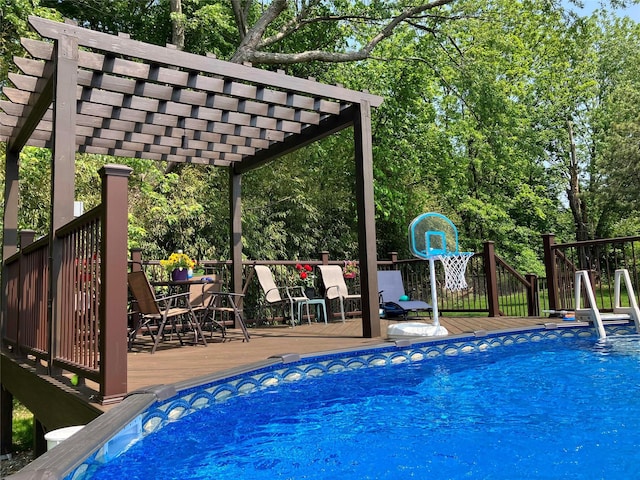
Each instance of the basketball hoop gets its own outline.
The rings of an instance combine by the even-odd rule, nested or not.
[[[445,288],[451,291],[457,291],[465,289],[468,287],[466,282],[465,275],[467,264],[469,260],[473,255],[473,252],[450,252],[445,254],[436,256],[435,258],[441,261],[443,265],[445,274]]]
[[[450,219],[443,215],[435,212],[428,212],[416,217],[409,226],[409,246],[413,256],[429,261],[429,272],[433,313],[433,322],[435,326],[439,326],[439,320],[436,277],[435,261],[440,260],[443,264],[445,275],[445,288],[452,291],[459,291],[467,288],[465,277],[467,264],[473,253],[469,252],[459,252],[458,237],[458,232],[456,227]]]

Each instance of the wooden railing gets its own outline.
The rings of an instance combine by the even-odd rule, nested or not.
[[[55,232],[62,249],[60,316],[58,327],[58,347],[54,353],[53,360],[55,365],[80,375],[85,378],[98,382],[100,377],[99,362],[100,358],[99,345],[99,328],[100,324],[99,309],[102,300],[100,294],[101,259],[100,255],[103,209],[100,205]]]
[[[102,204],[57,230],[53,238],[55,247],[51,246],[49,236],[33,242],[34,231],[22,231],[20,237],[20,250],[4,262],[3,269],[7,295],[2,321],[3,342],[19,357],[33,356],[45,366],[52,377],[65,372],[77,373],[80,378],[97,382],[99,386],[98,398],[103,404],[118,401],[127,393],[126,368],[127,298],[126,276],[127,250],[127,179],[132,169],[116,165],[106,165],[101,169],[102,181]]]
[[[278,261],[264,260],[252,260],[243,262],[243,285],[248,278],[251,282],[248,286],[244,303],[244,313],[248,324],[261,324],[265,322],[266,318],[261,318],[262,310],[260,306],[261,291],[256,278],[250,274],[250,269],[255,265],[266,265],[270,267],[277,285],[286,286],[294,286],[299,275],[295,267],[299,264],[310,265],[314,270],[312,274],[315,290],[321,295],[322,283],[316,269],[317,265],[344,265],[344,260],[330,260],[328,252],[320,252],[320,260],[282,260]],[[232,291],[231,271],[232,261],[200,260],[197,267],[203,270],[205,275],[215,274],[222,283],[222,288],[228,291]],[[157,281],[168,280],[168,273],[160,265],[160,260],[143,260],[140,251],[134,248],[131,252],[130,269],[135,265],[141,265],[151,281]],[[360,293],[359,277],[345,280],[350,293]],[[358,302],[350,300],[344,308],[348,308],[351,315],[356,315],[360,314]],[[329,314],[338,315],[337,303],[328,305]]]
[[[478,253],[470,259],[465,277],[469,288],[461,291],[450,291],[444,288],[444,271],[440,262],[436,262],[438,310],[443,313],[521,316],[538,316],[540,312],[540,300],[538,290],[538,278],[534,275],[521,275],[494,253],[493,242],[486,242],[483,252]],[[398,259],[396,253],[392,252],[389,260],[378,260],[378,270],[396,269],[401,271],[406,292],[411,298],[431,302],[429,265],[427,261],[415,258]],[[243,262],[243,279],[248,278],[248,272],[253,264],[266,265],[271,268],[277,285],[295,285],[297,278],[296,264],[312,265],[316,291],[321,295],[322,283],[315,267],[325,264],[344,265],[345,260],[331,260],[328,252],[320,252],[319,259],[303,260],[282,260],[278,261],[254,260]],[[261,310],[259,305],[261,294],[258,282],[254,279],[248,288],[244,304],[245,315],[249,324],[259,324],[265,320],[260,318]],[[216,274],[226,289],[231,288],[231,261],[200,260],[198,265],[207,274]],[[143,260],[138,249],[131,252],[131,261],[142,265],[151,280],[166,280],[168,273],[161,268],[159,260]],[[359,293],[359,277],[346,280],[350,293]],[[357,302],[351,302],[347,307],[352,315],[360,314]],[[327,306],[331,315],[338,316],[337,304]]]
[[[6,344],[18,347],[23,354],[30,355],[43,360],[49,360],[50,345],[50,333],[47,320],[47,295],[49,284],[49,245],[48,238],[43,238],[33,243],[33,231],[21,232],[21,245],[25,245],[20,252],[9,258],[6,263],[6,270],[8,290],[7,301],[7,320],[4,340]]]
[[[598,306],[602,311],[610,311],[613,304],[613,287],[615,270],[623,268],[628,270],[635,290],[637,293],[640,279],[640,236],[635,236],[560,244],[556,244],[553,234],[543,235],[548,288],[549,310],[573,310],[575,306],[574,292],[575,272],[579,270],[588,270]]]

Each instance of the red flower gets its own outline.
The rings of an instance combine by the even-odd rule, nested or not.
[[[301,271],[300,274],[300,278],[304,280],[306,279],[308,275],[306,271]]]
[[[301,270],[304,268],[301,264],[296,264],[296,267],[295,265],[296,270],[300,271]]]
[[[311,272],[313,269],[310,265],[306,264],[305,266],[304,264],[304,268],[307,272]]]

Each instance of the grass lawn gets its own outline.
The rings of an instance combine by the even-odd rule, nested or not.
[[[22,405],[21,403],[14,399],[13,422],[13,431],[12,442],[15,451],[21,451],[30,450],[33,446],[33,414]]]

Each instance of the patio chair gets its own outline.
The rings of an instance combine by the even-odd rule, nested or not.
[[[171,331],[176,333],[181,345],[184,345],[181,330],[184,330],[185,324],[194,331],[194,342],[201,340],[204,346],[208,346],[189,301],[189,291],[158,298],[156,297],[144,271],[128,272],[128,284],[130,292],[134,299],[139,316],[139,324],[135,330],[146,328],[150,334],[153,342],[151,353],[155,353],[160,341],[164,338],[168,322]],[[153,334],[154,328],[158,331]]]
[[[223,341],[227,338],[227,326],[236,326],[242,330],[243,340],[248,342],[250,337],[243,316],[243,303],[249,281],[252,277],[253,271],[249,276],[241,294],[221,291],[222,284],[215,275],[193,277],[192,281],[201,280],[201,284],[195,283],[190,286],[190,298],[191,304],[200,322],[202,329],[209,323],[211,327],[211,338],[216,328],[220,328]]]
[[[417,313],[425,310],[430,316],[433,310],[432,306],[423,301],[417,300],[400,300],[407,297],[405,291],[402,278],[402,273],[398,270],[390,270],[388,271],[378,271],[377,275],[380,301],[380,305],[386,315],[390,313],[391,315],[400,317],[406,320],[411,312]]]
[[[351,300],[360,300],[361,298],[360,294],[349,294],[347,286],[343,276],[342,266],[334,265],[319,265],[317,268],[319,269],[325,289],[325,296],[328,300],[339,299],[342,322],[345,322],[345,302]]]
[[[296,305],[301,302],[305,302],[307,309],[307,317],[310,318],[308,303],[308,298],[304,293],[303,287],[278,287],[275,282],[271,271],[267,266],[261,265],[255,265],[254,269],[263,293],[263,299],[265,304],[271,307],[280,307],[284,311],[289,310],[290,323],[293,328],[295,321],[294,313]]]

